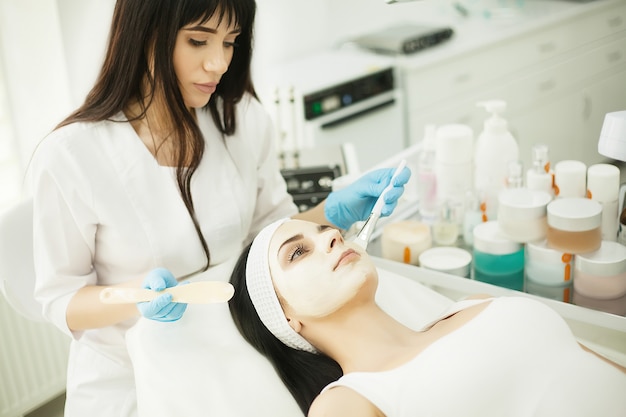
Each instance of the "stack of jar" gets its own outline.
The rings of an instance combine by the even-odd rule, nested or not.
[[[548,146],[541,144],[533,146],[533,166],[523,175],[516,141],[509,132],[506,120],[502,116],[507,103],[493,100],[479,104],[491,113],[475,143],[472,129],[465,125],[428,126],[425,135],[423,157],[418,166],[418,183],[421,219],[431,230],[431,246],[460,246],[471,251],[471,278],[515,290],[524,291],[567,302],[598,308],[598,302],[602,302],[602,309],[626,316],[626,246],[617,242],[619,221],[618,210],[620,171],[615,165],[598,163],[587,168],[583,162],[571,160],[560,161],[552,169],[548,156]],[[626,242],[626,214],[622,234]],[[451,254],[446,253],[447,258],[452,262]]]
[[[498,223],[504,235],[513,241],[525,244],[525,291],[546,297],[612,312],[626,316],[626,247],[616,242],[618,217],[619,169],[611,164],[598,164],[587,167],[582,161],[560,161],[554,168],[554,200],[547,192],[522,188],[502,192],[499,197]]]

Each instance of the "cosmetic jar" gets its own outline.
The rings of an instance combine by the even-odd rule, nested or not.
[[[603,241],[599,250],[591,253],[577,255],[575,259],[574,276],[574,288],[576,292],[584,296],[592,298],[606,300],[619,298],[626,295],[626,247],[616,242],[608,241]]]
[[[553,249],[547,246],[546,240],[538,242],[530,242],[526,244],[525,261],[525,266],[524,270],[525,278],[525,291],[529,293],[570,303],[573,278],[573,263],[574,255]]]
[[[428,269],[442,272],[468,278],[471,273],[471,269],[472,255],[467,251],[463,249],[454,247],[436,247],[425,250],[419,257],[419,263],[421,267]]]
[[[383,229],[381,240],[381,249],[383,258],[399,262],[415,265],[419,265],[419,255],[424,251],[432,246],[432,241],[430,227],[426,224],[418,221],[410,220],[406,220],[387,224]]]
[[[537,241],[545,239],[547,232],[547,205],[553,199],[547,192],[522,188],[514,188],[501,191],[498,198],[499,199],[497,220],[500,228],[505,237],[516,242],[524,243],[533,241]]]
[[[557,162],[554,169],[555,193],[557,198],[584,198],[586,195],[586,183],[587,167],[583,162],[575,160],[565,160]]]
[[[602,241],[601,235],[602,213],[602,206],[598,203],[586,198],[562,198],[551,201],[547,206],[547,219],[548,223],[547,236],[548,246],[554,249],[573,254],[592,252],[599,249]]]
[[[520,291],[523,291],[524,271],[524,246],[507,238],[502,234],[497,221],[489,221],[475,226],[473,233],[474,237],[473,256],[473,278],[476,280]]]

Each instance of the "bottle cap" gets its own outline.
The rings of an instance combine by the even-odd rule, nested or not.
[[[510,221],[529,220],[546,216],[547,211],[546,207],[552,198],[549,194],[543,191],[532,190],[525,188],[515,188],[503,190],[499,193],[498,200],[498,219]]]
[[[599,276],[612,276],[622,274],[626,272],[626,246],[620,244],[616,242],[608,241],[602,241],[601,247],[597,251],[589,253],[576,255],[575,260],[575,268],[580,271],[589,274]]]
[[[609,164],[596,164],[589,167],[587,171],[587,188],[590,194],[591,199],[602,203],[607,202],[616,201],[618,197],[620,185],[620,170],[616,166]]]
[[[471,162],[473,155],[473,131],[469,126],[461,124],[449,124],[437,127],[436,152],[436,157],[439,162],[450,164],[459,164]]]
[[[548,146],[544,144],[537,144],[532,147],[532,152],[533,168],[539,172],[547,173],[549,169]]]
[[[555,183],[558,188],[558,197],[586,197],[586,181],[587,167],[583,162],[574,160],[564,160],[557,163],[554,168],[555,174]]]
[[[489,100],[487,101],[483,101],[476,103],[477,106],[485,108],[486,111],[492,114],[491,117],[487,118],[484,123],[484,130],[489,131],[494,133],[498,133],[506,131],[508,126],[507,121],[500,116],[506,109],[506,102],[502,100]]]
[[[565,231],[574,232],[578,232],[592,230],[600,227],[602,220],[602,206],[595,201],[585,198],[562,198],[551,201],[547,206],[547,215],[548,225],[554,228]]]
[[[475,226],[473,231],[474,243],[474,249],[480,252],[497,255],[505,255],[515,253],[523,249],[523,244],[510,240],[503,235],[500,229],[497,221],[488,221]]]

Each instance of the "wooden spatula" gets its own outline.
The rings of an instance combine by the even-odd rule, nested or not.
[[[106,287],[100,293],[100,299],[103,303],[110,304],[114,304],[135,303],[139,302],[150,301],[164,293],[171,293],[173,296],[173,302],[184,303],[198,303],[202,304],[213,303],[226,302],[234,295],[234,288],[230,283],[218,281],[199,281],[168,288],[162,291],[155,291],[147,289],[119,287]]]

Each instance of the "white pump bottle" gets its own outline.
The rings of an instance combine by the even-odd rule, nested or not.
[[[477,103],[477,106],[484,107],[491,115],[484,123],[484,129],[479,136],[476,142],[474,160],[475,171],[474,180],[475,190],[479,198],[483,221],[496,220],[498,199],[498,194],[507,187],[508,167],[510,162],[519,160],[519,145],[508,129],[508,123],[501,115],[506,109],[506,102],[501,100],[490,100]]]

